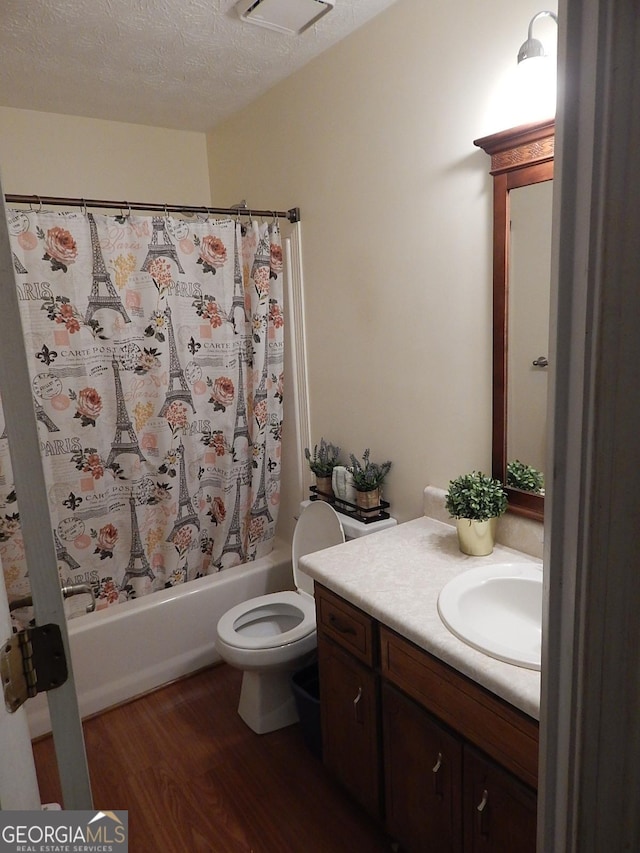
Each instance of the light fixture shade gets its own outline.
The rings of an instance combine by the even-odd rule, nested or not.
[[[284,33],[299,34],[315,23],[334,7],[335,0],[238,0],[235,7],[241,19],[246,22]]]
[[[537,57],[544,57],[546,53],[542,42],[534,38],[528,38],[522,45],[518,53],[517,61],[519,63],[526,59]]]
[[[519,64],[526,59],[542,57],[547,55],[542,42],[532,37],[532,31],[534,23],[541,18],[549,17],[557,24],[558,22],[557,15],[553,12],[545,10],[534,15],[529,24],[527,40],[522,44],[519,50],[517,60]]]

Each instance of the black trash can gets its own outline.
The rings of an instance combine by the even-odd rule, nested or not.
[[[322,756],[322,742],[320,708],[318,663],[314,662],[293,673],[290,680],[300,721],[301,729],[305,743],[312,753],[321,760]]]

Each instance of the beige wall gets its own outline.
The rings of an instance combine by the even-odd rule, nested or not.
[[[210,171],[216,178],[217,202],[227,204],[244,196],[254,207],[301,207],[302,217],[312,442],[322,436],[357,454],[370,445],[373,461],[393,460],[385,495],[400,521],[422,514],[422,488],[429,483],[446,488],[449,479],[472,468],[490,469],[491,425],[491,183],[488,156],[473,146],[473,139],[513,124],[506,87],[530,19],[538,10],[537,0],[494,0],[490,3],[455,0],[445,3],[403,0],[208,135]]]
[[[445,488],[450,478],[473,467],[490,467],[491,319],[491,186],[486,155],[472,145],[473,138],[515,124],[506,87],[530,18],[539,10],[538,0],[451,0],[447,3],[399,0],[397,4],[207,136],[200,134],[0,107],[0,166],[5,192],[224,206],[245,198],[255,207],[284,209],[299,204],[302,216],[312,441],[323,436],[358,454],[370,445],[373,460],[394,460],[385,494],[400,521],[421,515],[421,490],[428,482]],[[297,500],[294,459],[286,458],[283,533],[290,533],[292,508]],[[289,416],[284,439],[292,434]]]
[[[5,193],[46,195],[194,205],[211,204],[205,134],[197,133],[0,107],[0,172]]]

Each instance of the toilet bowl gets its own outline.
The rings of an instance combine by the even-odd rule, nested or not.
[[[238,713],[253,731],[262,734],[297,722],[298,716],[290,683],[290,675],[313,658],[316,647],[316,618],[313,591],[313,579],[300,570],[297,562],[303,556],[346,541],[343,526],[335,510],[326,502],[314,501],[304,506],[294,531],[292,549],[293,577],[297,590],[272,593],[250,599],[231,608],[218,621],[216,632],[216,648],[221,657],[229,664],[244,671]]]

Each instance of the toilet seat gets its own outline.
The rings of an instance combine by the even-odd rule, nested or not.
[[[284,646],[297,641],[316,631],[315,603],[313,599],[293,591],[282,591],[257,597],[241,603],[228,610],[219,620],[217,630],[219,638],[228,645],[240,649],[264,649]],[[277,621],[279,618],[285,621],[299,619],[298,623],[288,630],[270,634],[259,633],[260,624],[268,624],[269,620]],[[256,633],[245,633],[242,629],[250,632],[255,625]]]
[[[297,568],[300,557],[345,541],[343,529],[337,514],[329,504],[321,501],[314,501],[303,510],[294,530],[292,549],[293,576],[297,589],[271,593],[244,601],[228,610],[219,620],[217,626],[218,640],[230,647],[246,651],[273,649],[297,642],[315,633],[316,627],[315,603],[313,596],[313,579]]]

